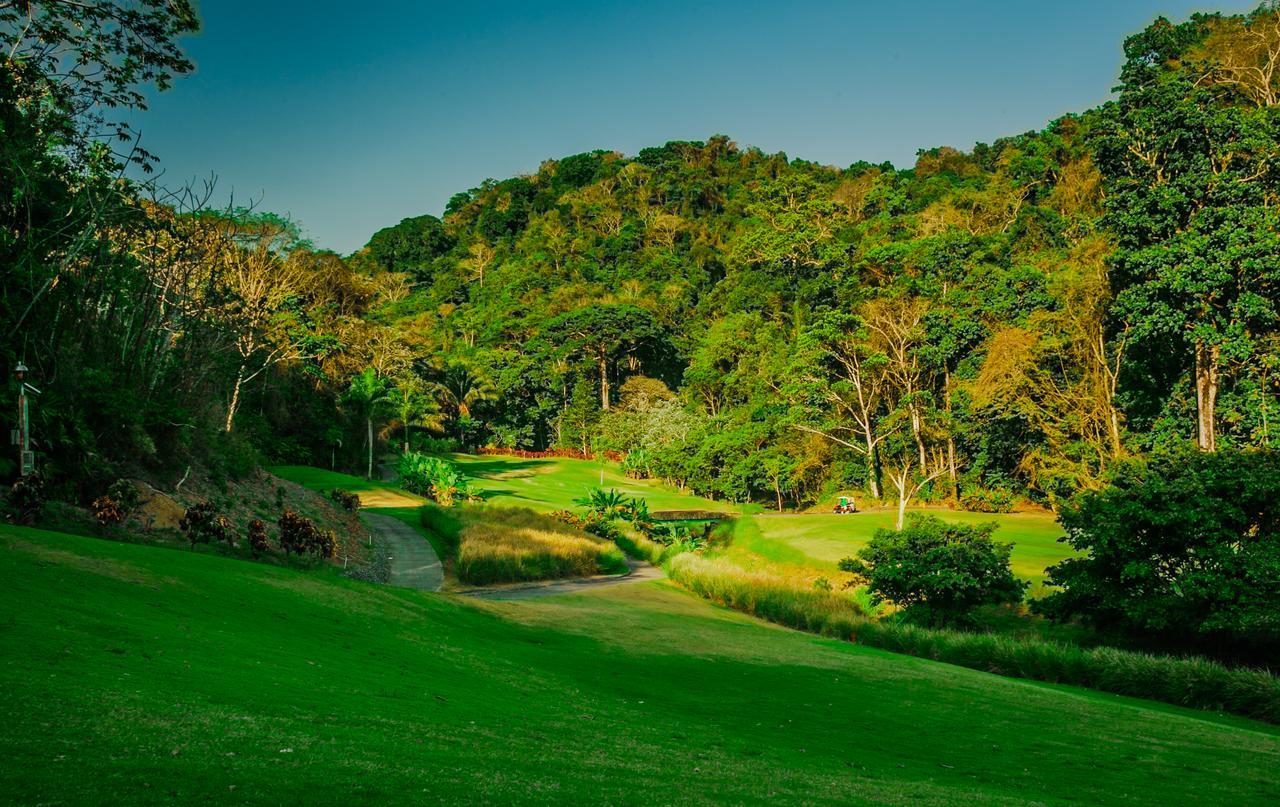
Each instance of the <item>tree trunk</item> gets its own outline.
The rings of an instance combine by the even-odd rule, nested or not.
[[[954,425],[951,419],[952,405],[952,399],[949,370],[945,370],[944,375],[944,402],[947,415],[947,455],[949,480],[954,498],[958,502],[960,498],[960,490],[958,479],[954,430]]]
[[[926,451],[922,436],[922,419],[918,407],[913,404],[910,408],[910,415],[913,435],[918,448],[920,468],[924,469],[927,465],[927,458]]]
[[[228,433],[232,432],[234,417],[238,409],[241,390],[245,372],[245,366],[242,364],[239,369],[234,383],[232,396],[228,407],[224,431]]]
[[[783,502],[780,489],[779,479],[775,477],[774,482],[774,486],[777,499],[777,510],[780,514],[783,510]]]
[[[610,390],[607,372],[607,358],[605,353],[601,351],[598,358],[601,388],[601,402],[602,410],[606,411],[609,410],[609,394]]]
[[[373,441],[372,416],[366,418],[367,432],[367,469],[366,478],[372,480],[373,453]]]
[[[866,429],[863,434],[866,447],[868,478],[873,497],[878,500],[882,498],[882,488],[876,461],[875,441],[870,429]]]
[[[1216,452],[1215,408],[1218,389],[1218,366],[1220,351],[1219,347],[1197,343],[1195,355],[1195,375],[1198,423],[1197,428],[1197,439],[1199,448],[1203,451]]]
[[[896,523],[896,529],[900,531],[903,529],[905,520],[905,511],[908,500],[905,485],[899,488],[899,498]]]

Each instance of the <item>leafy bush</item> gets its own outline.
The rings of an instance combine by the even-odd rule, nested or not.
[[[1012,511],[1016,500],[1013,493],[1007,490],[998,488],[976,488],[965,493],[959,500],[959,505],[962,510],[983,513],[1008,513]]]
[[[218,513],[214,502],[206,501],[190,506],[185,512],[179,523],[180,530],[187,536],[193,550],[196,544],[224,541],[229,545],[234,545],[234,537],[229,520]]]
[[[460,501],[470,501],[478,498],[465,475],[451,462],[446,459],[417,452],[407,452],[399,458],[397,469],[402,487],[431,499],[445,507],[450,507]]]
[[[339,489],[334,489],[329,492],[329,498],[334,502],[344,509],[350,512],[356,512],[360,509],[361,503],[359,496],[351,492]]]
[[[114,499],[108,495],[97,497],[90,505],[90,511],[99,525],[104,527],[123,523],[127,517],[125,509]]]
[[[796,584],[759,572],[747,572],[722,560],[709,560],[690,553],[673,557],[665,566],[671,580],[710,600],[775,623],[894,652],[904,653],[997,674],[1085,687],[1116,694],[1152,699],[1186,707],[1228,712],[1259,720],[1280,724],[1280,679],[1266,671],[1242,668],[1232,669],[1206,659],[1159,656],[1109,648],[1086,648],[1034,638],[970,633],[865,617],[853,601],[830,592],[799,588]]]
[[[555,518],[520,508],[469,508],[463,512],[463,528],[454,571],[460,581],[474,585],[572,577],[583,577],[601,573],[625,573],[627,566],[621,551],[609,541],[593,537]]]
[[[312,520],[287,509],[284,510],[278,523],[280,544],[287,554],[294,553],[298,554],[309,553],[322,558],[332,558],[336,550],[336,540],[332,531],[324,530],[317,527]]]
[[[447,455],[459,451],[460,447],[457,441],[451,438],[440,438],[415,434],[412,439],[413,446],[416,450],[426,454],[439,455]]]
[[[254,519],[248,524],[247,533],[248,542],[254,558],[258,558],[270,551],[270,546],[265,522],[260,519]]]
[[[1063,589],[1035,605],[1037,610],[1060,620],[1078,616],[1099,627],[1164,638],[1167,642],[1270,656],[1280,644],[1280,490],[1280,452],[1194,452],[1126,465],[1118,470],[1111,488],[1083,495],[1061,510],[1067,542],[1083,554],[1049,568],[1048,582]]]
[[[7,505],[11,512],[11,516],[16,524],[29,525],[35,523],[45,503],[45,485],[43,476],[37,473],[33,473],[18,479],[11,487],[7,500]]]
[[[586,496],[574,500],[574,504],[584,508],[597,517],[605,519],[612,519],[626,516],[633,507],[631,499],[615,489],[605,490],[598,488],[593,488]]]
[[[840,570],[864,576],[876,602],[887,600],[904,608],[908,618],[934,624],[943,624],[964,619],[977,605],[1019,602],[1028,584],[1013,575],[1009,563],[1012,544],[994,542],[991,537],[996,524],[976,525],[950,524],[932,516],[913,515],[902,531],[880,529],[858,554],[858,559],[846,558],[839,563]]]

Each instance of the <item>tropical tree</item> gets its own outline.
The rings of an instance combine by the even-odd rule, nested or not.
[[[443,429],[443,423],[438,402],[429,393],[431,388],[417,375],[410,373],[397,379],[391,392],[392,403],[390,407],[395,416],[386,426],[387,431],[402,430],[403,438],[402,453],[407,453],[411,446],[410,434],[412,428],[420,428],[438,432]]]
[[[375,443],[374,422],[393,410],[396,400],[390,382],[370,368],[355,376],[351,381],[343,396],[343,400],[352,410],[356,417],[365,423],[365,443],[367,454],[366,478],[373,479],[373,459]]]

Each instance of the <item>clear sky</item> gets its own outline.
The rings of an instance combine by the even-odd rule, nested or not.
[[[1036,128],[1067,111],[1083,110],[1106,99],[1118,73],[1123,38],[1161,14],[1179,19],[1196,10],[1243,11],[1255,3],[1212,5],[1181,0],[822,2],[434,2],[291,0],[201,0],[204,31],[185,41],[198,71],[151,100],[151,110],[134,118],[147,148],[159,155],[167,185],[216,174],[220,192],[299,219],[317,245],[346,253],[362,246],[376,229],[422,213],[440,214],[449,196],[485,180],[535,171],[542,160],[599,148],[634,154],[642,147],[724,133],[741,144],[843,167],[860,159],[910,166],[918,149],[941,145],[961,147]]]

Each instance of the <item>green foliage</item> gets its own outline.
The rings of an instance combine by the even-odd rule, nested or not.
[[[323,559],[332,558],[336,550],[336,539],[332,531],[321,529],[312,520],[286,508],[282,513],[278,522],[280,546],[288,554],[310,554]]]
[[[1011,513],[1016,502],[1013,492],[999,488],[977,488],[965,491],[959,501],[960,509],[970,512],[989,513]]]
[[[635,506],[630,498],[615,489],[604,490],[596,488],[589,491],[585,497],[573,500],[575,504],[588,510],[592,515],[605,520],[620,518],[635,512]]]
[[[266,525],[262,519],[252,519],[247,526],[247,540],[254,558],[258,558],[270,552],[270,545]]]
[[[1083,495],[1062,510],[1061,519],[1067,531],[1066,541],[1084,554],[1049,568],[1049,583],[1062,588],[1037,605],[1041,610],[1060,619],[1080,616],[1100,627],[1163,638],[1174,645],[1273,654],[1280,645],[1280,603],[1274,594],[1280,587],[1280,455],[1275,452],[1223,452],[1215,454],[1181,453],[1123,466],[1108,489]]]
[[[361,503],[359,495],[352,492],[335,488],[329,491],[328,498],[349,512],[356,512],[360,509]]]
[[[878,530],[869,543],[858,552],[857,560],[848,557],[840,562],[839,569],[864,576],[876,602],[887,600],[903,608],[908,618],[938,624],[964,621],[975,607],[986,604],[1017,603],[1028,585],[1013,575],[1008,561],[1013,544],[997,543],[991,538],[997,524],[969,525],[948,523],[932,516],[913,514],[903,530]]]
[[[415,452],[409,452],[400,456],[397,466],[400,483],[405,489],[430,498],[444,507],[450,507],[457,503],[477,498],[467,478],[456,465],[444,458]]]
[[[211,501],[204,501],[193,505],[186,510],[179,523],[179,528],[187,537],[193,550],[197,544],[207,543],[226,542],[229,546],[234,544],[234,533],[229,519],[218,512],[217,506]]]

